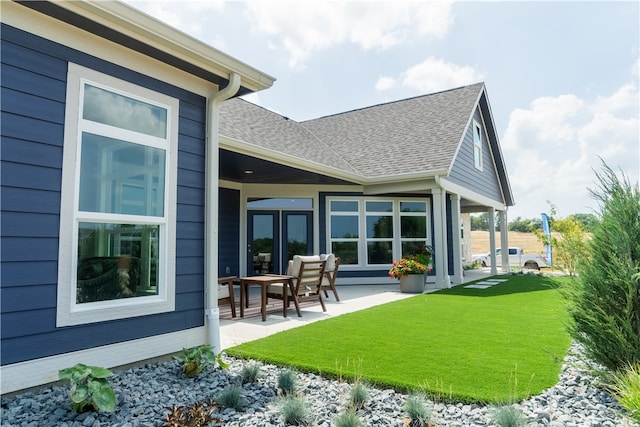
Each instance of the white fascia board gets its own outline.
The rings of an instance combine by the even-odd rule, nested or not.
[[[60,1],[55,4],[79,15],[102,24],[119,32],[188,62],[222,77],[229,78],[232,73],[238,73],[242,79],[242,86],[254,91],[266,89],[273,85],[275,78],[264,73],[154,18],[126,4],[116,1],[97,1],[84,0],[80,1]]]
[[[422,192],[430,193],[432,189],[437,187],[437,185],[434,178],[430,176],[428,177],[422,176],[421,179],[408,181],[406,180],[398,182],[389,182],[377,184],[367,185],[364,188],[364,194],[369,195],[396,193],[424,193]]]
[[[223,149],[283,165],[301,169],[309,172],[316,173],[358,184],[363,184],[363,177],[359,175],[349,173],[311,161],[292,156],[282,152],[254,145],[238,140],[220,135],[219,138],[219,148]]]
[[[499,211],[503,211],[506,210],[506,205],[503,203],[489,198],[485,196],[479,194],[467,188],[466,188],[447,180],[446,178],[442,178],[440,182],[443,188],[449,193],[458,194],[463,198],[477,203],[483,205],[487,207],[491,207]]]

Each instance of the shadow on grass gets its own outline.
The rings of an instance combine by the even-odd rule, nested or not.
[[[492,297],[520,293],[544,291],[558,288],[562,286],[561,280],[569,280],[536,275],[498,275],[471,282],[465,283],[451,288],[438,291],[433,294],[456,295],[470,297]],[[468,286],[494,280],[507,280],[491,286],[485,289],[469,288]]]

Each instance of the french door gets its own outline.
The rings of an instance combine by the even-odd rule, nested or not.
[[[270,273],[282,274],[286,273],[288,261],[295,255],[310,255],[313,250],[313,228],[311,211],[261,210],[247,210],[247,272],[251,275]]]

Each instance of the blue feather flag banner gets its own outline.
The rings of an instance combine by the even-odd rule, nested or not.
[[[546,261],[549,266],[553,265],[552,264],[552,255],[551,238],[549,220],[547,213],[541,213],[543,230],[547,238],[546,253]]]

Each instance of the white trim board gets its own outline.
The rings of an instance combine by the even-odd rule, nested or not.
[[[4,394],[50,383],[58,380],[58,371],[79,363],[110,368],[138,362],[180,351],[184,348],[190,348],[207,342],[207,335],[205,326],[167,334],[160,335],[68,353],[7,365],[0,367],[0,376],[1,380],[0,393]]]

